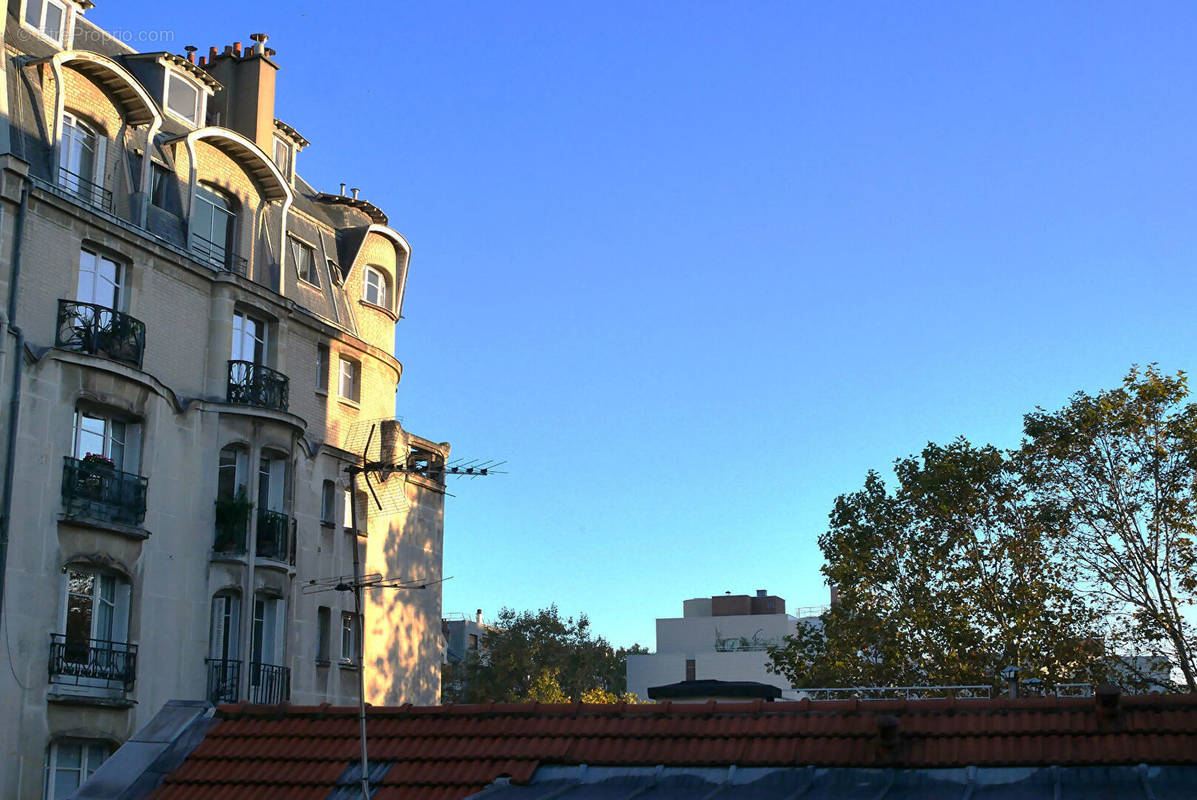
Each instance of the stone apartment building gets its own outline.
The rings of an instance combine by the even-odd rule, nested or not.
[[[353,704],[364,661],[367,700],[377,704],[439,701],[440,589],[365,593],[364,627],[347,592],[306,593],[310,580],[365,572],[435,581],[442,571],[443,467],[449,447],[410,434],[392,422],[373,439],[408,470],[385,477],[388,501],[381,510],[352,491],[347,474],[369,420],[392,420],[402,366],[392,354],[411,251],[380,209],[357,196],[313,190],[295,171],[307,140],[273,115],[278,62],[265,37],[197,53],[136,52],[87,21],[91,0],[8,0],[0,81],[0,447],[3,604],[0,610],[0,797],[64,797],[170,699]],[[358,529],[352,528],[349,498],[356,498]]]

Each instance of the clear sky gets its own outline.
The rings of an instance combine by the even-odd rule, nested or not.
[[[867,470],[956,435],[1006,446],[1017,444],[1023,411],[1060,406],[1073,391],[1114,387],[1132,363],[1157,361],[1168,371],[1194,367],[1197,6],[1191,3],[609,2],[435,0],[408,2],[98,0],[89,17],[110,30],[171,32],[170,48],[222,46],[264,30],[279,53],[278,115],[314,143],[298,158],[299,171],[318,188],[335,192],[343,180],[385,210],[414,247],[404,317],[397,329],[397,352],[405,367],[396,407],[407,428],[469,457],[507,459],[509,474],[453,484],[445,515],[445,612],[546,607],[590,614],[595,629],[617,644],[653,643],[654,617],[680,615],[683,598],[766,588],[797,606],[826,602],[817,541],[835,496],[860,486]]]

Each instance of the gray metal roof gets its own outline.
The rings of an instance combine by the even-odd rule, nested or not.
[[[1191,800],[1197,796],[1197,766],[1141,766],[923,769],[803,768],[713,768],[541,767],[527,785],[513,785],[505,777],[471,797],[486,800],[651,800],[658,798],[692,798],[704,800],[902,800]]]

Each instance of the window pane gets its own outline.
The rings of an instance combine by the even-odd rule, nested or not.
[[[40,29],[43,5],[42,0],[27,0],[26,5],[25,22]]]
[[[105,455],[105,419],[80,412],[79,417],[79,427],[78,440],[74,456],[79,459],[90,453]]]
[[[173,74],[170,78],[168,93],[168,109],[190,121],[196,123],[198,97],[198,89],[187,81]]]
[[[63,39],[63,9],[53,3],[47,3],[45,14],[45,23],[42,29],[45,35],[54,40],[61,43]]]
[[[94,575],[87,572],[72,570],[68,573],[68,589],[66,626],[65,633],[68,643],[86,643],[92,635],[94,588]],[[73,652],[68,646],[68,656]]]
[[[101,744],[92,744],[87,747],[86,773],[89,778],[101,764],[107,759],[109,752],[107,745]]]
[[[318,345],[317,352],[317,379],[316,384],[318,390],[327,391],[329,383],[329,378],[330,356],[329,348],[323,345]]]

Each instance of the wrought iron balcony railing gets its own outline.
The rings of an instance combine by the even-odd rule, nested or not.
[[[215,504],[215,538],[213,548],[215,553],[242,555],[246,553],[251,505],[243,500],[217,500]]]
[[[241,663],[239,660],[206,658],[205,662],[207,666],[207,698],[212,704],[231,703],[237,702],[239,691],[239,680]]]
[[[51,683],[95,687],[121,689],[126,692],[131,691],[135,682],[137,646],[129,643],[92,639],[73,639],[64,634],[51,634],[49,662],[49,678]]]
[[[217,243],[193,233],[191,239],[191,250],[197,254],[200,258],[216,268],[234,273],[242,277],[249,278],[249,267],[247,259],[232,252],[226,244]]]
[[[256,541],[256,557],[295,564],[294,520],[282,512],[264,510],[259,512]]]
[[[286,667],[264,663],[250,662],[249,703],[274,704],[289,702],[290,696],[290,670]]]
[[[134,474],[123,472],[105,464],[92,462],[65,456],[61,494],[67,515],[96,519],[130,525],[140,525],[145,519],[148,478]]]
[[[287,412],[288,404],[289,378],[281,373],[250,361],[229,360],[228,368],[227,402],[254,406]]]
[[[142,322],[131,316],[100,305],[60,299],[58,303],[58,322],[54,346],[109,358],[141,368],[145,345],[145,327]]]
[[[58,171],[58,182],[61,187],[77,197],[83,202],[103,210],[109,213],[113,212],[113,193],[99,184],[67,169],[60,167]]]

